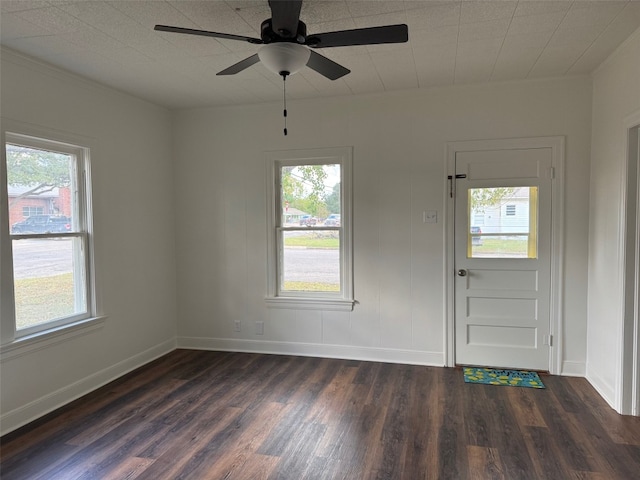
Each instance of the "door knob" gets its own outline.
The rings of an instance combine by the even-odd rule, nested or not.
[[[463,277],[467,276],[467,272],[468,273],[466,269],[460,269],[457,271],[457,275],[461,277]]]

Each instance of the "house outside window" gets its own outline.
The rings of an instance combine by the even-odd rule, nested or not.
[[[270,152],[266,155],[269,171],[269,262],[268,267],[269,283],[268,306],[302,308],[315,308],[329,310],[349,310],[353,309],[351,215],[351,148],[330,148],[314,150]]]
[[[78,323],[95,315],[91,261],[89,166],[89,148],[21,134],[4,132],[2,176],[6,183],[5,200],[8,207],[9,237],[12,252],[10,269],[13,289],[3,288],[1,302],[6,305],[12,305],[13,318],[11,324],[13,335],[2,336],[17,339]],[[9,324],[3,319],[3,329]],[[26,201],[32,204],[19,206]]]

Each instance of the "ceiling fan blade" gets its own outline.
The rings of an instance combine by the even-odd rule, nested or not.
[[[307,66],[331,80],[335,80],[351,72],[350,70],[334,62],[328,58],[313,51],[310,51],[310,55]]]
[[[406,24],[393,25],[346,30],[316,34],[308,36],[305,44],[314,48],[320,48],[346,46],[378,44],[393,43],[402,43],[408,41],[408,28]]]
[[[253,65],[259,61],[258,53],[251,56],[223,70],[217,73],[217,75],[232,75],[238,73],[243,70]]]
[[[254,44],[262,44],[263,42],[261,39],[231,34],[221,33],[202,30],[163,25],[155,25],[154,30],[161,31],[186,34],[228,39],[244,41]]]
[[[274,32],[280,36],[286,38],[292,38],[296,36],[298,29],[298,25],[302,3],[302,0],[269,0],[269,4],[272,14],[272,27]]]

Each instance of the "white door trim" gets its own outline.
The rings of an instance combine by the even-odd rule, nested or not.
[[[553,173],[552,192],[551,270],[550,311],[550,330],[553,340],[550,350],[550,373],[559,374],[563,372],[563,301],[564,297],[563,286],[564,228],[564,174],[565,140],[563,136],[481,140],[450,142],[446,143],[445,156],[447,176],[455,177],[455,160],[457,152],[538,148],[551,148]],[[445,213],[444,271],[443,278],[445,289],[445,326],[444,330],[445,365],[451,367],[455,365],[455,300],[454,243],[455,195],[451,196],[450,185],[455,189],[455,179],[450,181],[445,177],[444,199]]]
[[[640,167],[638,145],[632,146],[632,142],[639,142],[640,130],[640,110],[624,119],[625,137],[625,164],[622,169],[621,189],[622,188],[620,215],[620,245],[619,270],[620,274],[622,315],[619,334],[619,370],[618,386],[616,390],[616,409],[619,413],[640,416],[640,323],[640,294],[638,290],[640,286],[640,266],[637,261],[640,257]],[[635,204],[635,209],[629,210],[631,204]]]

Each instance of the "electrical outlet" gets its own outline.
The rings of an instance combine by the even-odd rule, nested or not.
[[[256,321],[256,335],[263,335],[264,333],[264,322],[262,321]]]
[[[237,320],[234,323],[234,331],[237,332],[241,332],[241,321]]]

